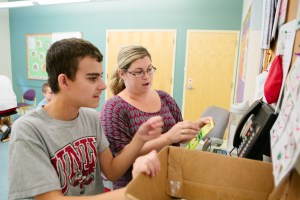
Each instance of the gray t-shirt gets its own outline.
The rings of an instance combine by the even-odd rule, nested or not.
[[[9,199],[15,199],[32,198],[36,195],[55,190],[61,190],[65,196],[84,196],[98,194],[103,192],[103,186],[98,155],[108,148],[109,144],[105,136],[102,131],[98,114],[94,109],[86,108],[81,108],[76,119],[69,121],[62,121],[54,119],[47,114],[42,107],[37,110],[27,114],[19,119],[13,124],[9,147]]]

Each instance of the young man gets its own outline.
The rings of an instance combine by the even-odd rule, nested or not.
[[[45,105],[50,102],[53,96],[53,94],[51,89],[48,83],[44,83],[42,87],[42,91],[44,96],[44,99],[38,103],[37,108],[41,107]]]
[[[114,181],[121,177],[133,163],[144,143],[159,136],[162,131],[163,122],[161,117],[157,116],[151,118],[139,127],[138,132],[130,144],[114,158],[109,148],[109,144],[102,131],[98,114],[93,108],[98,108],[101,92],[107,88],[103,80],[102,61],[103,57],[99,50],[92,44],[86,40],[72,38],[58,41],[53,44],[47,52],[46,65],[48,76],[48,82],[54,94],[53,99],[42,108],[27,114],[16,121],[13,126],[9,148],[9,199],[35,198],[39,200],[48,199],[83,199],[75,196],[90,196],[84,199],[101,199],[101,195],[96,195],[103,192],[103,184],[101,178],[101,172],[110,180]],[[105,199],[116,199],[113,195],[119,191],[109,193],[104,193]]]

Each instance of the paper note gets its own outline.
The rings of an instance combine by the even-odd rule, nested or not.
[[[300,97],[300,58],[297,58],[290,72],[285,85],[284,92],[284,96],[280,112],[270,132],[271,136],[272,159],[273,165],[273,173],[276,187],[280,183],[283,178],[296,166],[299,161],[300,151]]]

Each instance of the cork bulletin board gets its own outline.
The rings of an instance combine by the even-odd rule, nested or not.
[[[300,141],[299,137],[300,133],[299,125],[300,115],[300,108],[299,103],[300,99],[299,92],[300,86],[299,82],[300,72],[300,61],[296,54],[300,53],[300,34],[299,30],[295,30],[295,38],[292,44],[294,46],[289,46],[292,51],[290,64],[286,66],[289,71],[285,82],[283,78],[284,88],[276,104],[276,111],[279,106],[279,111],[278,116],[270,131],[272,155],[273,174],[276,187],[283,181],[284,177],[287,177],[296,170],[298,171],[297,175],[299,178],[300,170]],[[292,20],[297,20],[298,10],[298,0],[289,0],[288,3],[285,23],[293,24]],[[277,37],[271,47],[272,53],[272,61],[275,60],[277,47],[281,44]]]
[[[285,23],[289,22],[296,19],[297,12],[298,6],[298,0],[289,0],[288,3],[286,16],[286,20]],[[296,34],[294,44],[293,54],[291,63],[291,67],[294,62],[296,57],[295,53],[300,53],[300,31],[298,30],[297,29]],[[272,43],[271,48],[272,52],[272,56],[271,60],[274,60],[275,56],[276,56],[277,40],[276,40]],[[278,39],[277,37],[276,39]]]

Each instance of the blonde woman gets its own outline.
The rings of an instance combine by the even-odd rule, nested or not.
[[[117,68],[112,76],[111,89],[115,96],[105,102],[101,112],[101,122],[104,132],[110,143],[110,148],[114,155],[118,155],[130,142],[136,133],[141,124],[151,117],[159,115],[163,118],[164,124],[163,129],[163,133],[160,137],[146,142],[139,154],[143,155],[154,149],[158,151],[168,145],[179,145],[180,142],[186,142],[195,137],[201,127],[210,121],[211,117],[199,119],[197,123],[187,121],[183,121],[181,112],[176,102],[170,95],[163,91],[159,90],[155,90],[151,88],[153,77],[157,69],[152,63],[151,56],[147,49],[141,46],[136,46],[127,46],[121,49],[118,55],[117,62]],[[126,174],[113,184],[114,189],[120,188],[126,186],[128,182],[132,179],[130,168]]]

